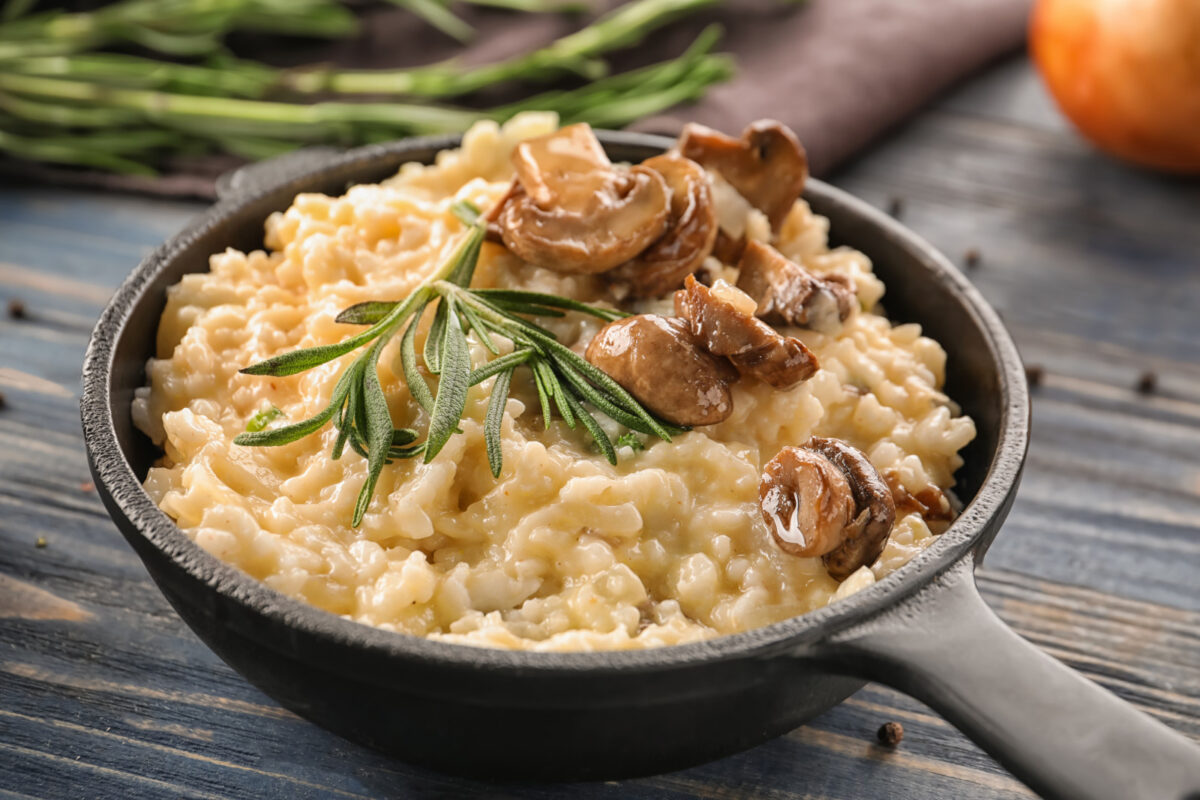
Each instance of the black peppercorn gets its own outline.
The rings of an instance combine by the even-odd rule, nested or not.
[[[889,747],[895,747],[903,740],[904,732],[902,725],[897,722],[887,722],[878,729],[877,734],[878,741],[883,745]]]

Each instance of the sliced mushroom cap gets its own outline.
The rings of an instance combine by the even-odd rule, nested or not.
[[[693,161],[674,154],[665,154],[645,160],[641,166],[652,169],[662,175],[671,191],[670,212],[667,232],[637,257],[608,274],[613,280],[627,283],[634,297],[662,296],[680,287],[685,277],[697,270],[712,250],[718,230],[709,181],[703,168]]]
[[[504,203],[497,220],[505,247],[527,262],[561,272],[589,274],[604,272],[633,258],[665,233],[668,224],[670,191],[660,173],[640,165],[625,170],[611,165],[589,126],[582,124],[569,126],[551,134],[522,142],[515,148],[512,159],[517,172],[517,186]]]
[[[805,557],[824,556],[843,544],[846,530],[856,518],[856,507],[851,488],[846,477],[828,458],[808,450],[794,447],[785,447],[766,465],[759,484],[760,509],[764,520],[780,548],[790,554]]]
[[[757,241],[752,241],[747,244],[738,264],[739,272],[737,286],[758,301],[757,316],[773,324],[791,325],[828,333],[835,332],[855,306],[856,295],[848,280],[841,276],[817,277],[788,259],[771,246]]]
[[[851,488],[856,506],[856,522],[847,528],[844,542],[824,556],[826,566],[831,576],[838,580],[843,580],[860,567],[872,565],[882,552],[895,521],[896,511],[891,489],[862,451],[839,439],[812,437],[805,447],[829,460],[845,475]]]
[[[585,359],[611,377],[651,411],[668,422],[686,426],[715,424],[729,417],[733,407],[729,385],[738,375],[727,363],[703,350],[694,339],[686,324],[681,319],[651,315],[640,315],[613,321],[600,330],[588,345]]]
[[[895,520],[895,510],[890,489],[863,453],[842,440],[813,437],[803,448],[785,447],[765,467],[759,485],[760,509],[766,524],[782,550],[791,554],[808,557],[822,556],[829,574],[840,582],[859,568],[874,563],[882,551]]]
[[[748,125],[739,140],[693,122],[685,126],[678,141],[677,148],[681,154],[722,175],[750,203],[767,215],[774,231],[778,231],[795,201],[802,194],[808,173],[806,154],[795,134],[781,123],[771,120],[761,120]]]
[[[732,265],[737,264],[746,246],[747,238],[743,235],[735,239],[723,229],[718,229],[718,234],[713,249],[713,254],[721,263]]]
[[[587,187],[578,182],[579,176],[596,171],[609,171],[612,165],[590,126],[584,122],[563,127],[549,134],[521,141],[514,149],[511,157],[517,180],[536,205],[547,207],[558,201],[587,200]],[[581,196],[572,198],[573,193]]]
[[[728,357],[740,373],[755,377],[778,389],[787,389],[811,377],[819,367],[816,356],[798,339],[783,336],[754,316],[755,300],[719,279],[711,289],[698,282],[690,274],[685,281],[685,288],[675,293],[675,314],[688,321],[692,333],[704,348],[715,355]]]

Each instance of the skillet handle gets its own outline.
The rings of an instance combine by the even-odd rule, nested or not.
[[[1054,800],[1200,800],[1200,747],[1088,680],[1021,638],[996,616],[981,598],[974,580],[974,558],[967,557],[922,590],[882,614],[829,640],[838,668],[891,686],[929,704],[1037,793]]]

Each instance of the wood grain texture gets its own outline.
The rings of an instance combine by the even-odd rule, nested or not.
[[[0,502],[0,797],[281,797],[744,798],[1019,798],[1030,794],[932,711],[905,696],[873,684],[811,724],[749,752],[686,771],[638,780],[573,786],[486,784],[429,773],[359,748],[300,720],[251,688],[194,638],[158,593],[90,490],[78,421],[79,366],[93,320],[111,291],[140,257],[200,209],[195,205],[15,186],[0,187],[0,302],[22,298],[29,318],[0,320]],[[1135,172],[1093,154],[1062,126],[1023,60],[1017,58],[921,115],[834,181],[882,207],[902,196],[905,221],[955,258],[976,247],[983,257],[971,276],[1006,317],[1027,360],[1045,366],[1045,380],[1035,393],[1033,443],[1028,470],[1013,513],[979,577],[986,598],[1015,629],[1049,652],[1180,731],[1200,739],[1200,354],[1200,185]],[[892,719],[905,725],[905,741],[893,752],[874,744],[874,730]],[[1161,390],[1148,398],[1132,388],[1143,370],[1156,370]]]

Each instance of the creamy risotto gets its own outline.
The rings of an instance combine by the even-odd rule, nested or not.
[[[385,467],[360,526],[351,527],[356,498],[368,474],[367,460],[353,451],[333,460],[334,426],[280,447],[242,447],[232,442],[263,410],[277,408],[280,424],[310,418],[328,404],[339,374],[353,354],[286,378],[239,374],[246,365],[299,348],[341,341],[359,329],[333,321],[341,310],[362,301],[403,299],[451,255],[466,227],[450,210],[456,199],[492,209],[514,182],[510,155],[517,142],[555,130],[553,116],[529,113],[505,125],[477,124],[458,150],[442,152],[433,166],[409,164],[379,185],[355,185],[340,197],[304,193],[266,221],[265,251],[215,253],[208,273],[188,275],[170,289],[145,387],[134,400],[133,419],[166,453],[144,482],[148,493],[200,547],[284,593],[367,625],[456,643],[540,650],[618,649],[675,644],[753,628],[818,608],[871,585],[930,544],[955,513],[951,485],[975,426],[942,391],[946,353],[915,324],[892,324],[879,310],[885,288],[861,252],[827,246],[828,222],[797,200],[773,221],[714,176],[713,194],[723,230],[752,242],[770,240],[785,259],[852,289],[858,301],[838,326],[776,327],[807,346],[820,366],[811,377],[785,390],[751,378],[729,384],[732,411],[717,424],[699,425],[669,441],[636,435],[599,413],[596,418],[618,445],[613,466],[585,433],[555,420],[547,430],[529,372],[516,371],[501,423],[502,472],[494,479],[485,450],[484,421],[494,377],[471,388],[459,429],[430,463],[399,459]],[[760,477],[781,448],[802,445],[814,436],[835,438],[861,450],[897,496],[895,520],[878,557],[837,581],[821,557],[800,557],[777,543],[760,506]],[[484,243],[473,285],[529,289],[647,314],[673,315],[671,294],[631,300],[627,287],[600,274],[567,274],[529,265],[500,243]],[[429,419],[403,381],[397,336],[380,354],[379,377],[395,424],[423,430]],[[539,321],[580,354],[605,323],[580,313]],[[704,263],[708,281],[738,282],[737,268],[710,256]],[[472,364],[494,358],[472,332],[469,337]],[[430,314],[416,337],[419,351]],[[502,353],[514,344],[498,337]]]

